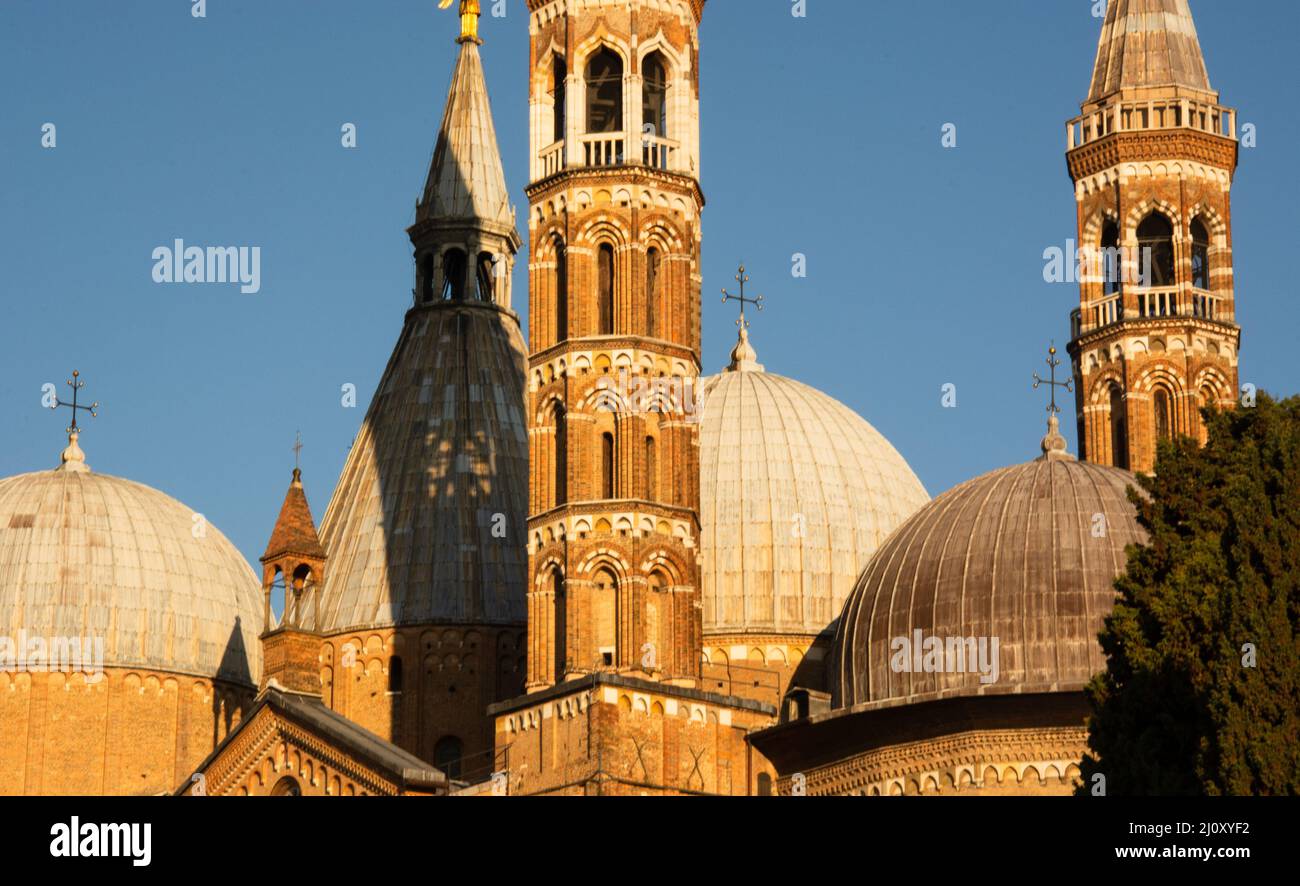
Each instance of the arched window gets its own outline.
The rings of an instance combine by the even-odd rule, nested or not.
[[[1192,221],[1190,230],[1192,238],[1192,284],[1194,288],[1208,291],[1210,287],[1209,260],[1209,233],[1199,218]]]
[[[567,63],[563,57],[556,55],[553,64],[553,101],[554,141],[558,142],[566,139],[567,89]]]
[[[392,693],[399,693],[403,691],[403,667],[402,660],[395,656],[389,659],[388,672],[388,691]]]
[[[434,765],[450,779],[458,779],[461,775],[463,748],[462,742],[454,736],[445,736],[437,742],[434,752]]]
[[[1170,440],[1172,429],[1172,414],[1171,399],[1167,390],[1158,387],[1153,394],[1153,410],[1156,438],[1160,440]]]
[[[664,138],[668,136],[667,128],[668,86],[667,70],[662,55],[657,51],[647,56],[642,63],[643,89],[643,110],[642,129],[644,134]]]
[[[555,612],[554,618],[555,634],[554,640],[555,660],[555,678],[557,682],[562,680],[567,671],[567,600],[563,573],[556,567],[552,572],[551,578]]]
[[[593,604],[595,635],[595,651],[604,666],[614,666],[617,661],[618,633],[617,635],[618,583],[614,575],[609,570],[601,570],[596,575],[593,583],[594,597]]]
[[[615,441],[612,433],[604,433],[602,437],[601,460],[601,484],[602,500],[612,500],[615,496]]]
[[[1117,385],[1112,385],[1110,389],[1110,414],[1113,466],[1125,469],[1129,467],[1126,407],[1122,391]]]
[[[492,253],[484,252],[479,254],[476,267],[477,297],[481,302],[494,302],[494,285],[496,274],[496,261]]]
[[[1108,296],[1118,294],[1122,291],[1123,264],[1119,241],[1119,230],[1117,224],[1111,220],[1107,220],[1104,226],[1101,240],[1103,284],[1104,294]]]
[[[657,337],[658,280],[660,269],[660,253],[658,249],[652,248],[647,251],[646,270],[646,287],[645,291],[646,303],[646,336],[651,337]]]
[[[1139,265],[1144,272],[1149,266],[1150,278],[1143,281],[1145,285],[1158,288],[1176,286],[1172,224],[1165,216],[1157,212],[1149,215],[1138,227]]]
[[[568,283],[567,250],[564,242],[557,237],[554,241],[553,247],[555,251],[556,274],[555,285],[556,313],[556,329],[557,343],[567,340],[569,336],[568,321]]]
[[[428,303],[434,300],[434,255],[427,252],[421,255],[419,263],[419,300],[423,303]]]
[[[567,502],[567,427],[566,413],[563,406],[557,403],[554,410],[553,419],[555,430],[555,471],[553,479],[555,494],[555,503],[557,507]]]
[[[301,788],[297,780],[290,776],[283,776],[275,785],[269,794],[272,796],[302,796]]]
[[[597,281],[598,319],[599,326],[598,335],[614,335],[614,301],[615,285],[614,250],[608,243],[600,247],[598,254],[598,277]]]
[[[586,91],[586,129],[589,134],[623,132],[623,82],[624,72],[622,59],[610,48],[604,47],[593,55],[587,64],[585,73]]]
[[[443,277],[442,300],[459,300],[464,298],[465,279],[467,267],[465,253],[458,249],[453,249],[446,252],[443,257]]]
[[[648,435],[645,439],[646,479],[645,497],[647,501],[653,502],[657,500],[657,475],[656,452],[656,440]]]

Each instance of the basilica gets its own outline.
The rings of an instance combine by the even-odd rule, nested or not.
[[[95,471],[75,418],[57,467],[0,480],[0,634],[99,640],[95,666],[0,658],[0,794],[328,795],[333,796],[1070,794],[1087,744],[1085,683],[1106,664],[1097,639],[1129,547],[1146,539],[1126,494],[1137,472],[1151,472],[1159,438],[1203,435],[1201,407],[1232,408],[1238,384],[1230,195],[1238,154],[1235,114],[1212,89],[1187,0],[1111,0],[1087,94],[1064,136],[1081,244],[1116,258],[1081,280],[1068,351],[1080,451],[1071,455],[1052,411],[1045,430],[1026,426],[1012,464],[931,498],[902,455],[865,419],[824,393],[764,365],[744,319],[746,272],[736,282],[743,318],[725,370],[703,378],[699,30],[707,0],[530,0],[528,184],[521,214],[506,186],[481,55],[479,0],[461,0],[459,49],[427,179],[410,230],[415,287],[389,360],[319,522],[294,469],[257,574],[217,528],[195,522],[196,510],[142,484]],[[511,291],[516,257],[527,244],[527,338]]]

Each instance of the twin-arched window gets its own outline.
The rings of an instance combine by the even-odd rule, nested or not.
[[[643,90],[642,99],[642,129],[644,134],[663,138],[667,137],[668,113],[668,84],[667,67],[662,56],[658,51],[647,56],[642,63]]]
[[[1139,262],[1142,268],[1150,267],[1150,279],[1143,281],[1146,285],[1157,288],[1174,287],[1176,282],[1172,223],[1162,214],[1157,212],[1148,215],[1138,227]]]
[[[1208,291],[1210,287],[1209,260],[1209,233],[1200,218],[1193,220],[1190,229],[1192,240],[1192,284],[1194,288]]]
[[[624,128],[623,113],[623,88],[624,66],[621,57],[610,48],[604,47],[595,53],[588,61],[585,73],[586,93],[586,131],[592,134],[621,132]]]
[[[1118,295],[1122,290],[1123,262],[1119,239],[1119,228],[1115,221],[1108,219],[1104,225],[1101,242],[1102,258],[1103,288],[1105,296]]]

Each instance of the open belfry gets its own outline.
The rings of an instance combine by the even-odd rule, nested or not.
[[[1154,468],[1157,440],[1182,435],[1204,439],[1200,410],[1207,405],[1230,409],[1238,395],[1238,356],[1241,333],[1236,323],[1231,220],[1231,188],[1238,159],[1236,112],[1222,104],[1212,88],[1187,0],[1112,0],[1107,10],[1089,92],[1080,116],[1068,122],[1068,167],[1076,189],[1079,246],[1098,257],[1080,286],[1080,308],[1072,317],[1073,340],[1068,348],[1075,366],[1080,454],[1087,460],[1146,473]]]

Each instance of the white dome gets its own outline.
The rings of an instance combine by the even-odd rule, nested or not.
[[[704,635],[753,634],[818,635],[836,618],[869,559],[895,528],[930,500],[927,493],[902,456],[879,432],[844,404],[802,383],[764,372],[743,332],[729,370],[704,382],[705,400],[701,422],[702,599]]]
[[[196,538],[194,510],[156,490],[128,480],[93,473],[86,469],[74,441],[65,454],[65,468],[0,479],[0,636],[56,638],[103,639],[104,667],[135,667],[255,685],[260,677],[261,587],[246,559],[210,524]]]

